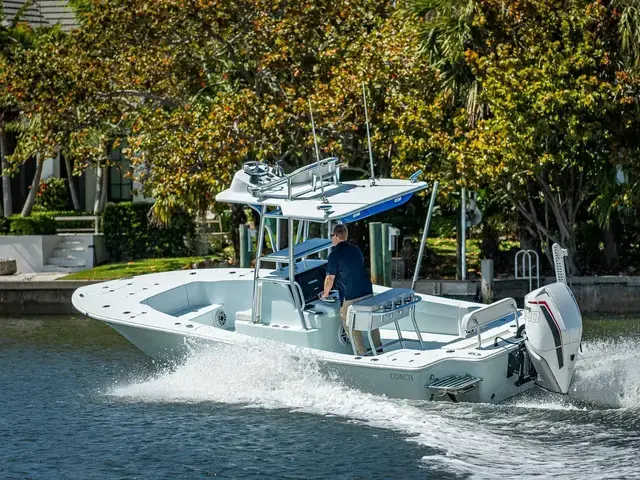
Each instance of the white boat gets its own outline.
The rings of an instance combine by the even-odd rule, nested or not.
[[[333,222],[349,223],[405,204],[414,193],[427,189],[427,184],[416,179],[373,179],[341,182],[338,160],[330,157],[288,174],[261,162],[249,162],[235,174],[231,187],[217,195],[216,201],[249,205],[260,213],[255,268],[184,270],[125,278],[79,288],[73,295],[73,304],[80,312],[110,325],[152,358],[165,360],[184,357],[194,345],[239,344],[250,338],[283,343],[294,347],[293,355],[311,355],[350,386],[391,397],[413,399],[476,402],[498,402],[538,385],[555,392],[568,393],[581,341],[582,321],[578,306],[566,282],[559,281],[528,293],[523,311],[509,298],[487,305],[419,294],[410,289],[389,288],[374,285],[374,297],[350,306],[351,326],[370,339],[370,331],[380,328],[384,350],[357,356],[345,333],[339,315],[339,302],[319,300],[326,271],[326,260],[320,257],[332,247],[328,233]],[[287,222],[288,248],[266,253],[267,246],[276,244],[268,219]],[[310,231],[323,231],[323,235],[310,236]]]

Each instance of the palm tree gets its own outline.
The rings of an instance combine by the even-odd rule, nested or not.
[[[618,31],[620,43],[620,52],[624,63],[628,68],[637,69],[640,65],[640,0],[613,0],[611,6],[618,14]]]
[[[479,45],[481,40],[479,30],[472,24],[478,11],[474,0],[409,0],[405,11],[409,16],[419,19],[422,48],[424,52],[428,57],[432,66],[440,72],[443,87],[451,96],[454,106],[460,107],[464,106],[469,114],[469,122],[472,127],[482,115],[484,110],[478,99],[480,85],[465,58],[465,52]]]

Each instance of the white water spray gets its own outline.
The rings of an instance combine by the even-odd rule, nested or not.
[[[638,472],[634,443],[610,446],[605,439],[618,437],[626,433],[612,429],[603,430],[597,421],[589,420],[576,425],[571,422],[549,418],[549,412],[505,405],[441,404],[390,399],[354,390],[323,374],[315,358],[307,356],[297,360],[292,357],[290,348],[261,341],[250,340],[241,345],[213,347],[196,354],[185,363],[152,379],[111,389],[110,395],[133,401],[146,402],[211,402],[242,405],[252,408],[283,409],[320,415],[338,416],[373,427],[393,430],[407,435],[407,439],[435,449],[437,453],[424,458],[425,465],[434,465],[475,478],[511,478],[555,473],[565,478],[585,478],[586,474],[604,478],[622,478]],[[612,464],[616,464],[615,475],[609,476]]]
[[[578,364],[571,391],[571,397],[588,402],[592,402],[606,407],[623,408],[640,408],[640,349],[636,340],[629,339],[620,341],[599,341],[585,345],[584,351]]]

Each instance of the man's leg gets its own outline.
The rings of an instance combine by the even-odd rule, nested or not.
[[[362,355],[366,353],[366,347],[364,346],[363,339],[361,332],[354,330],[350,337],[351,341],[356,348],[359,355]],[[343,325],[345,331],[349,336],[349,329],[347,323],[347,311],[349,306],[353,303],[359,299],[354,300],[345,300],[340,310],[340,314]]]
[[[382,346],[381,338],[379,329],[376,329],[371,332],[371,336],[375,345],[376,349],[380,349]]]

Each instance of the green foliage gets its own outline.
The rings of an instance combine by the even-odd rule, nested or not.
[[[430,229],[429,237],[434,238],[434,237],[443,238],[455,238],[456,233],[456,217],[452,215],[434,215],[431,222]]]
[[[7,235],[9,231],[10,226],[10,222],[9,218],[2,216],[0,216],[0,236],[3,235]]]
[[[8,219],[10,223],[9,231],[9,235],[56,235],[57,226],[56,222],[51,215],[41,214],[35,214],[29,217],[23,217],[19,215],[13,215]]]
[[[547,0],[409,0],[405,2],[332,0],[239,0],[234,2],[171,0],[72,0],[81,28],[67,36],[56,29],[32,29],[23,22],[5,21],[0,29],[0,122],[19,118],[19,143],[6,173],[34,154],[44,158],[58,150],[73,161],[76,174],[86,167],[108,165],[114,139],[126,139],[133,172],[147,196],[155,198],[154,211],[163,220],[175,219],[177,208],[201,212],[212,207],[214,195],[230,184],[232,176],[244,159],[283,160],[287,171],[314,159],[307,101],[313,105],[322,155],[338,155],[355,171],[369,170],[362,102],[362,82],[367,88],[377,175],[405,177],[421,167],[427,180],[439,180],[443,216],[433,218],[432,235],[452,235],[459,188],[485,189],[499,204],[485,205],[481,247],[487,256],[500,255],[502,238],[523,229],[544,248],[559,241],[588,266],[600,245],[584,241],[579,224],[599,217],[600,228],[611,223],[625,231],[623,254],[636,248],[637,222],[624,220],[624,210],[636,211],[640,200],[640,111],[639,107],[640,12],[637,1]],[[116,256],[131,258],[182,249],[181,227],[161,229],[148,221],[145,206],[115,211],[106,222],[111,226],[110,247]],[[408,235],[418,235],[426,210],[424,201],[407,205],[398,219],[389,219]],[[618,164],[628,176],[628,184],[616,185],[614,178]],[[43,208],[68,208],[50,200]]]
[[[50,177],[41,182],[36,197],[34,211],[55,211],[72,210],[72,205],[67,182],[64,178]]]
[[[110,258],[115,261],[149,257],[174,256],[183,256],[189,253],[195,236],[195,222],[192,216],[183,211],[175,210],[170,218],[170,222],[165,226],[149,219],[151,204],[124,202],[116,204],[107,204],[103,216],[103,227],[105,239],[105,245]]]

